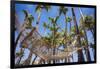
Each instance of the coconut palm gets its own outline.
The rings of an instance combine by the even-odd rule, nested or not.
[[[95,23],[95,18],[92,16],[88,15],[84,15],[81,9],[79,7],[79,9],[81,16],[81,20],[80,21],[83,21],[84,27],[87,29],[85,30],[90,30],[93,36],[94,36],[95,26],[94,27]],[[82,19],[83,19],[84,20],[82,20]]]
[[[65,33],[66,37],[65,42],[66,40],[66,42],[71,44],[71,35],[68,36],[67,34],[67,23],[70,23],[70,32],[71,32],[71,23],[72,19],[70,17],[66,17],[66,24],[65,28],[66,32],[65,31],[66,35]],[[67,57],[68,61],[70,61],[69,58],[68,59]],[[70,38],[68,41],[68,37]],[[67,62],[66,58],[65,61],[66,62]],[[65,46],[66,46],[66,45],[65,44]],[[70,33],[70,34],[71,34],[71,33]]]
[[[63,7],[65,6],[60,6],[59,9],[59,15],[60,17],[62,13],[63,14],[65,18],[65,24],[66,22],[65,29],[65,38],[68,38],[66,37],[67,35],[67,23],[69,20],[70,19],[66,18],[66,13],[68,12],[68,8]]]
[[[72,17],[73,19],[76,32],[77,39],[78,43],[78,47],[81,47],[81,42],[79,34],[79,31],[77,23],[75,14],[74,9],[75,8],[71,8],[72,13]],[[84,62],[84,58],[82,50],[78,50],[78,62]]]
[[[26,24],[25,27],[27,29],[31,29],[32,27],[32,22],[34,19],[34,17],[25,10],[23,10],[23,11],[25,15],[25,19],[23,20],[27,23],[23,23]]]
[[[44,9],[48,12],[51,7],[50,5],[37,5],[35,10],[38,14],[38,19],[36,23],[36,26],[38,30],[38,27],[41,15],[42,9]]]
[[[38,27],[39,23],[42,10],[43,9],[45,9],[47,12],[50,8],[50,6],[48,5],[44,6],[46,5],[37,5],[35,10],[38,14],[38,19],[36,23],[36,29],[38,33]],[[33,64],[37,57],[37,54],[32,62],[32,64]],[[29,57],[33,57],[32,56],[31,54],[33,53],[31,51],[30,54],[31,56]],[[30,58],[29,62],[31,59],[32,58]],[[29,59],[29,58],[28,57],[28,59]],[[27,59],[27,61],[28,61],[28,60]]]
[[[55,55],[56,49],[55,50],[56,46],[57,42],[56,43],[57,35],[56,37],[57,33],[57,32],[59,28],[57,25],[57,21],[59,17],[58,15],[57,17],[53,18],[49,17],[49,19],[51,22],[52,26],[48,28],[51,30],[52,34],[52,43],[53,51],[53,55]],[[53,60],[53,63],[55,63],[55,60]]]
[[[79,7],[79,9],[81,16],[80,22],[81,26],[82,30],[83,28],[84,36],[86,44],[87,48],[86,46],[87,49],[85,49],[86,53],[87,61],[91,61],[91,59],[89,50],[88,46],[89,48],[88,38],[87,37],[86,30],[84,22],[84,18],[85,19],[81,9]]]
[[[91,32],[94,38],[95,25],[94,27],[95,24],[95,21],[93,16],[87,16],[89,15],[85,16],[84,17],[84,23],[87,30],[91,31]]]
[[[67,45],[66,47],[67,37],[67,24],[70,20],[69,17],[66,17],[66,13],[68,12],[68,8],[67,8],[63,6],[59,7],[59,15],[60,17],[62,13],[63,14],[65,18],[65,30],[64,39],[65,43],[64,46],[66,49]],[[65,60],[66,62],[66,59]]]
[[[31,29],[32,27],[32,22],[34,19],[34,17],[30,14],[26,11],[28,10],[23,10],[24,15],[25,13],[24,24],[23,23],[22,27],[21,31],[20,31],[15,43],[15,50],[18,43],[18,39],[19,41],[20,37],[25,29]]]
[[[65,6],[60,6],[59,9],[59,16],[61,16],[61,14],[64,14],[65,17],[68,10],[68,8],[63,7]]]
[[[23,27],[21,31],[20,31],[15,43],[15,49],[16,49],[18,42],[20,38],[23,33],[24,30],[27,29],[31,29],[32,27],[32,22],[34,19],[32,15],[30,14],[25,10],[23,10],[23,11],[25,15],[24,24],[21,26]],[[21,59],[17,61],[18,63],[19,64],[23,56],[23,53],[22,55],[21,53],[22,56],[18,57]],[[24,52],[23,47],[23,45],[21,45],[21,47],[20,51],[23,52]]]

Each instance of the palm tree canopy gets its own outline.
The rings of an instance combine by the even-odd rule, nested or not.
[[[43,24],[44,29],[45,28],[49,28],[49,23],[48,25],[45,21]]]
[[[69,22],[73,21],[72,20],[70,17],[66,17],[66,23]]]
[[[35,11],[36,12],[40,12],[42,8],[43,9],[44,9],[48,12],[51,7],[50,5],[37,5]]]
[[[62,5],[59,9],[59,15],[63,14],[66,15],[66,13],[68,10],[68,8],[66,8],[63,6]]]
[[[34,17],[31,15],[29,15],[28,19],[30,24],[31,23],[32,23],[33,20],[34,22]]]
[[[59,18],[59,16],[58,16],[54,18],[49,17],[49,19],[52,23],[56,23]]]
[[[30,14],[26,11],[28,10],[23,10],[23,11],[25,15],[25,19],[27,23],[26,22],[27,26],[26,28],[32,28],[32,21],[34,21],[34,17]]]
[[[41,8],[41,5],[37,5],[35,11],[36,12],[40,12]]]
[[[93,16],[89,16],[88,15],[84,16],[84,21],[81,17],[80,22],[81,26],[82,25],[88,29],[95,27],[94,26],[94,22],[95,24],[94,20],[95,21]]]

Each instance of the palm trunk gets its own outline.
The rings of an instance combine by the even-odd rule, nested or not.
[[[87,61],[91,61],[91,58],[88,46],[89,46],[88,41],[87,34],[86,36],[86,31],[84,30],[86,43],[87,47],[85,48],[86,52]],[[87,49],[86,50],[86,48],[87,48]]]
[[[16,40],[15,45],[15,51],[18,43],[19,38],[20,40],[20,36],[21,36],[23,31],[21,32],[20,32]]]
[[[92,29],[90,29],[90,30],[92,34],[94,39],[94,33]]]
[[[38,26],[39,26],[40,17],[41,17],[41,10],[40,11],[38,15],[38,19],[36,23],[36,28],[38,32]],[[41,9],[41,8],[40,8]]]
[[[33,65],[37,57],[37,54],[32,62]]]
[[[67,22],[65,21],[66,23],[64,24],[66,24],[65,27],[65,42],[64,47],[67,48],[67,43],[66,45],[67,39]],[[67,58],[68,60],[67,56],[65,59],[65,63],[67,63]],[[65,14],[65,19],[66,21],[66,16]]]
[[[75,14],[74,9],[75,8],[71,8],[72,12],[73,19],[75,26],[76,30],[76,34],[79,36],[77,37],[78,43],[78,47],[81,47],[81,42],[79,34],[79,31],[77,23]],[[84,58],[82,50],[78,50],[78,62],[84,62]]]
[[[55,48],[55,31],[56,33],[55,28],[55,23],[53,23],[54,30],[53,31],[53,54],[54,56],[56,51]],[[53,60],[54,65],[55,64],[55,60]]]
[[[70,44],[72,44],[71,41],[71,21],[70,24]],[[73,53],[71,57],[72,59],[73,61]]]

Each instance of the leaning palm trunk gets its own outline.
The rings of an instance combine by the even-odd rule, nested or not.
[[[72,12],[73,20],[75,25],[76,31],[77,36],[78,34],[77,38],[78,42],[78,47],[81,47],[81,42],[79,34],[79,31],[77,23],[75,14],[74,9],[75,8],[71,8]],[[83,62],[84,60],[84,58],[82,50],[78,50],[78,62]]]
[[[20,24],[16,13],[15,18],[15,22],[16,30],[18,30],[19,34],[15,42],[15,51],[17,46],[17,45],[20,38],[23,32],[22,27],[21,29]]]
[[[32,62],[33,65],[37,57],[37,54]]]
[[[89,47],[88,40],[86,33],[85,27],[84,26],[82,27],[84,32],[84,37],[86,41],[87,50],[85,47],[86,54],[87,60],[87,61],[91,61],[90,53],[89,50],[88,45]],[[83,21],[81,22],[84,22],[84,16],[80,8],[79,9],[80,13]],[[84,24],[83,23],[83,25],[84,25]]]

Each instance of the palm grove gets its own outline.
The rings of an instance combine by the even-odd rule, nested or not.
[[[49,30],[50,32],[43,36],[38,32],[40,27],[39,28],[41,16],[44,13],[41,11],[45,10],[49,15],[48,11],[50,11],[53,6],[47,5],[36,5],[35,12],[36,13],[38,14],[37,20],[38,21],[34,22],[35,18],[35,17],[26,10],[23,9],[21,12],[24,13],[25,17],[24,15],[23,19],[24,17],[24,21],[21,26],[19,19],[18,21],[18,16],[16,12],[15,17],[15,33],[17,30],[18,34],[18,35],[15,41],[15,60],[16,60],[15,64],[18,65],[26,65],[43,64],[48,64],[63,63],[67,63],[74,62],[75,59],[74,54],[77,53],[77,62],[85,62],[92,61],[92,58],[96,59],[95,58],[95,36],[94,38],[95,30],[95,20],[94,16],[88,15],[83,14],[81,8],[77,8],[79,12],[78,14],[80,14],[80,20],[78,21],[76,17],[77,15],[75,12],[76,9],[73,7],[67,8],[69,7],[60,6],[57,10],[59,11],[55,11],[59,13],[60,14],[55,17],[51,17],[47,16],[48,20],[48,23],[44,21],[42,24],[42,26],[44,29],[43,35],[44,34],[46,33],[46,30]],[[61,16],[62,15],[64,16],[65,26],[64,28],[59,25],[59,22],[58,22]],[[93,42],[90,43],[88,38],[87,34],[88,30],[92,35]],[[24,54],[25,56],[25,51],[26,49],[29,50],[29,53],[26,59],[24,60],[23,61]],[[67,14],[69,11],[70,9],[71,15],[72,16],[68,16]],[[93,54],[92,52],[93,57],[91,57],[91,55],[90,49],[91,47]],[[16,51],[18,46],[19,46],[19,51]],[[36,25],[34,26],[31,24],[34,23],[36,23]],[[68,29],[69,27],[69,31],[68,33]],[[62,49],[59,48],[62,47]],[[79,21],[79,25],[78,23]]]

